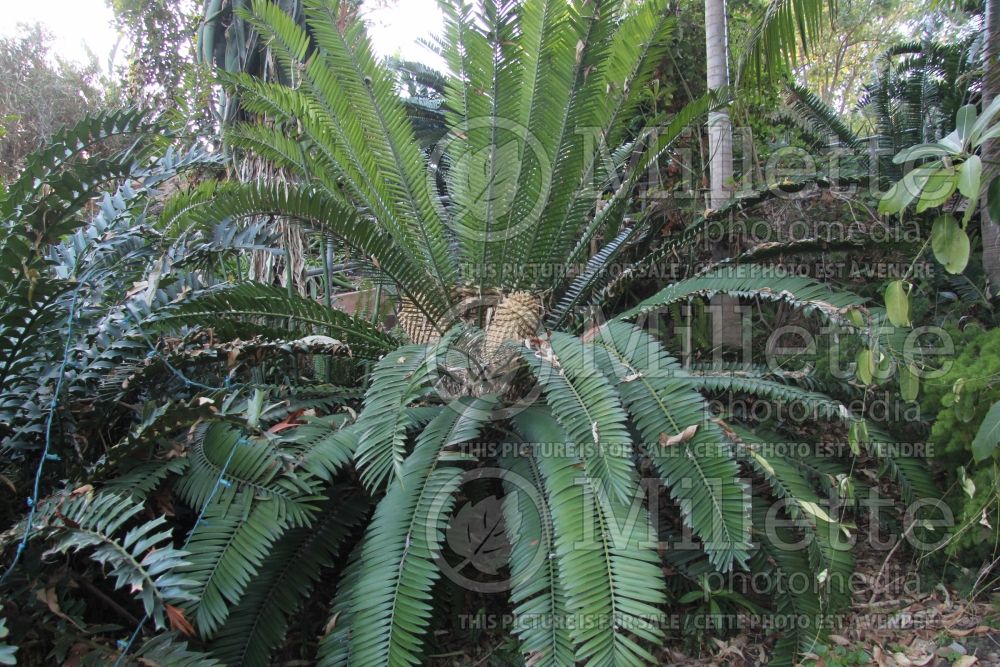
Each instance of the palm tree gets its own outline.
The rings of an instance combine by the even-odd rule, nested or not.
[[[984,109],[1000,94],[1000,15],[1000,3],[996,0],[987,0],[986,5],[985,40],[986,46],[985,50],[982,104]],[[995,294],[1000,288],[1000,221],[991,219],[989,206],[983,206],[981,216],[981,230],[983,242],[983,261],[984,269]],[[984,176],[982,181],[985,190],[998,174],[997,165],[1000,161],[1000,142],[994,139],[985,143],[983,149]]]
[[[710,113],[708,123],[708,140],[710,171],[710,208],[717,209],[730,199],[733,179],[732,130],[730,118],[726,109],[720,108]],[[729,87],[729,54],[726,7],[726,0],[705,0],[705,16],[707,83],[709,91],[720,91]]]

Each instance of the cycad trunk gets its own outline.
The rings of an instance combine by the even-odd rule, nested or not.
[[[1000,0],[986,0],[986,61],[985,66],[982,104],[984,108],[1000,93],[1000,20]],[[986,206],[982,206],[981,227],[983,242],[983,265],[990,284],[992,293],[996,294],[1000,285],[1000,225],[1000,221],[991,220]],[[992,140],[985,143],[982,154],[985,173],[983,179],[984,189],[997,176],[1000,159],[1000,141]]]
[[[717,209],[730,198],[733,178],[732,129],[727,109],[720,109],[709,114],[708,124],[710,183],[710,208]],[[707,85],[709,90],[717,90],[729,86],[728,45],[726,7],[726,0],[705,0],[705,25],[706,39]]]

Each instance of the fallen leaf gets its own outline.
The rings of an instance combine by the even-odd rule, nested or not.
[[[698,428],[698,424],[693,424],[686,428],[679,434],[669,436],[665,433],[661,433],[659,437],[659,444],[664,447],[672,446],[686,442],[693,438],[696,433]]]
[[[962,656],[952,663],[952,667],[970,667],[978,663],[978,659],[976,656],[966,655]]]

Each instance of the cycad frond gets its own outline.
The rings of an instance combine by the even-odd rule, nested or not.
[[[765,10],[761,12],[745,43],[741,47],[738,69],[739,78],[745,81],[770,76],[782,69],[782,65],[789,64],[795,66],[799,48],[807,55],[811,46],[825,34],[824,19],[829,18],[831,25],[836,11],[836,0],[770,0]]]
[[[288,530],[288,519],[282,511],[281,505],[275,499],[255,500],[252,490],[212,504],[204,513],[204,517],[190,536],[188,545],[191,551],[190,564],[183,572],[197,584],[193,588],[196,597],[186,605],[202,637],[212,637],[229,615],[233,605],[239,602],[250,582],[256,578],[263,563],[279,538]]]
[[[359,215],[358,211],[339,194],[330,194],[326,191],[309,186],[242,184],[230,184],[205,186],[189,194],[173,206],[178,212],[170,224],[175,226],[206,225],[228,218],[255,218],[263,216],[278,216],[298,221],[340,239],[363,255],[377,261],[381,271],[394,280],[404,294],[433,321],[447,310],[450,300],[447,290],[441,287],[412,250],[392,236],[381,224],[374,224]]]
[[[658,553],[648,545],[655,543],[654,530],[640,498],[630,498],[624,502],[594,484],[596,478],[579,475],[584,464],[571,437],[545,408],[530,408],[518,414],[513,421],[525,440],[541,448],[537,460],[553,522],[560,587],[565,592],[566,606],[571,617],[570,632],[576,647],[576,661],[592,665],[639,665],[657,662],[652,654],[632,636],[654,643],[661,641],[662,612],[656,607],[666,600]],[[628,519],[630,512],[635,512],[634,520]]]
[[[257,283],[245,282],[240,284],[207,290],[157,311],[145,322],[148,328],[164,331],[177,331],[183,327],[200,326],[211,327],[213,334],[222,340],[260,335],[270,338],[278,331],[285,330],[282,339],[295,339],[315,335],[327,336],[347,346],[347,353],[355,357],[366,359],[378,358],[396,346],[395,340],[364,320],[325,306],[313,300],[290,294],[283,288]]]
[[[644,440],[644,447],[680,507],[686,522],[702,541],[714,566],[723,571],[732,568],[734,563],[745,563],[749,553],[749,521],[748,490],[739,479],[739,469],[722,431],[712,419],[704,399],[689,387],[687,376],[676,361],[667,355],[657,341],[644,332],[620,322],[610,322],[598,331],[596,343],[605,354],[597,358],[606,375],[614,380],[625,404]],[[682,437],[690,429],[695,429],[688,438],[672,445],[663,444],[671,438]]]
[[[193,583],[183,572],[188,552],[173,548],[172,530],[163,528],[168,521],[162,516],[124,531],[125,526],[144,510],[144,504],[131,497],[106,494],[75,496],[49,500],[42,512],[43,519],[36,529],[49,536],[53,544],[52,551],[63,552],[92,549],[88,557],[106,567],[108,576],[115,579],[115,588],[127,587],[141,599],[146,612],[153,618],[157,628],[165,627],[166,604],[191,600]]]
[[[553,409],[553,415],[566,431],[569,440],[575,444],[577,453],[586,466],[587,474],[604,486],[604,492],[623,502],[629,502],[637,484],[636,474],[632,463],[632,439],[626,427],[627,416],[615,389],[593,364],[593,352],[576,337],[562,333],[553,333],[550,342],[543,341],[537,350],[526,349],[521,353],[527,361]]]
[[[560,667],[574,662],[573,641],[568,628],[569,617],[565,594],[559,579],[557,562],[550,556],[555,548],[551,510],[545,499],[544,482],[535,455],[506,456],[499,462],[517,481],[505,481],[504,524],[511,547],[509,562],[512,586],[510,595],[515,614],[514,631],[521,640],[521,651],[532,664],[541,667]],[[530,491],[521,487],[528,483]]]
[[[188,455],[190,468],[177,485],[177,493],[191,506],[200,512],[210,500],[221,506],[230,501],[243,490],[255,495],[258,500],[274,500],[278,508],[277,517],[295,526],[307,525],[315,511],[317,497],[316,481],[287,472],[278,452],[264,438],[250,437],[232,425],[220,421],[193,427]]]
[[[772,573],[768,580],[772,583],[769,594],[775,600],[776,612],[784,631],[775,646],[769,664],[784,667],[791,667],[798,663],[799,656],[810,651],[821,642],[825,632],[823,606],[816,587],[811,585],[791,585],[790,581],[813,582],[815,575],[804,549],[789,549],[787,545],[795,543],[796,536],[784,526],[776,526],[771,529],[756,530],[754,535],[760,545],[751,562],[751,569],[756,572]],[[753,504],[753,520],[755,526],[766,526],[768,503],[756,498]]]
[[[462,473],[461,469],[440,465],[441,451],[475,438],[491,413],[496,399],[459,399],[448,405],[418,436],[413,451],[403,463],[399,478],[391,483],[384,499],[380,502],[359,549],[357,577],[341,595],[350,594],[350,664],[366,667],[386,665],[411,665],[420,663],[422,636],[429,622],[431,589],[439,574],[435,561],[440,555],[440,547]]]
[[[815,575],[810,587],[821,593],[824,613],[833,613],[842,610],[850,601],[850,579],[854,565],[850,541],[839,521],[823,508],[818,495],[787,455],[781,454],[781,440],[775,437],[764,440],[745,429],[734,427],[740,441],[740,451],[753,468],[766,479],[777,496],[784,501],[784,509],[799,528],[807,533],[810,565]],[[774,525],[771,521],[760,526]]]
[[[268,667],[272,653],[282,640],[291,618],[304,603],[324,568],[333,565],[343,542],[350,532],[366,515],[369,505],[366,500],[347,492],[335,492],[331,499],[322,506],[317,522],[308,528],[295,529],[284,535],[269,552],[237,604],[231,610],[228,618],[216,634],[211,644],[212,652],[227,664],[248,667]]]
[[[411,425],[406,406],[420,397],[427,389],[427,383],[432,378],[439,360],[438,356],[455,334],[453,329],[441,342],[429,345],[417,345],[405,346],[386,356],[376,364],[372,383],[366,395],[364,406],[356,426],[361,441],[354,458],[361,470],[362,479],[369,488],[377,488],[392,480],[400,474],[405,456],[406,432]]]
[[[861,307],[865,300],[848,292],[834,291],[830,286],[805,277],[781,275],[769,275],[770,269],[753,265],[747,265],[720,269],[695,277],[676,282],[621,315],[617,319],[632,319],[668,305],[696,297],[708,298],[720,292],[743,298],[758,298],[763,300],[787,302],[807,313],[816,312],[828,320],[847,323],[846,314],[850,309]]]

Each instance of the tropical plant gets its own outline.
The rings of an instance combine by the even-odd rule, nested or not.
[[[49,637],[57,660],[77,650],[85,664],[267,665],[290,633],[300,658],[324,665],[420,664],[441,589],[456,582],[461,565],[486,552],[508,577],[519,650],[528,664],[655,664],[667,606],[689,598],[708,574],[746,568],[767,574],[774,587],[752,600],[796,621],[775,644],[774,664],[788,664],[823,637],[826,615],[844,606],[851,563],[845,518],[820,500],[845,488],[852,460],[779,445],[801,439],[801,430],[713,412],[702,395],[733,392],[771,403],[800,402],[878,459],[909,501],[935,492],[922,461],[897,455],[888,434],[843,404],[767,368],[684,367],[667,352],[669,312],[721,294],[798,311],[804,323],[839,324],[875,359],[889,361],[897,345],[879,330],[885,313],[812,280],[725,262],[641,297],[622,292],[630,277],[687,243],[708,218],[636,259],[656,238],[656,207],[634,205],[640,180],[686,126],[720,103],[714,96],[698,100],[660,128],[633,131],[634,112],[659,63],[672,22],[663,5],[554,0],[444,5],[448,24],[441,48],[452,70],[442,83],[422,71],[413,74],[443,96],[445,139],[427,148],[411,125],[412,106],[398,94],[399,75],[376,62],[360,21],[336,4],[305,2],[305,27],[275,3],[256,1],[238,16],[262,36],[294,87],[236,72],[220,76],[247,111],[270,119],[229,126],[228,143],[292,176],[281,183],[187,182],[164,204],[155,192],[182,167],[219,162],[197,151],[166,154],[154,123],[120,159],[92,163],[79,156],[93,137],[145,128],[143,117],[125,115],[67,134],[5,194],[3,282],[12,285],[0,337],[16,367],[4,377],[6,441],[38,476],[28,516],[0,537],[14,564],[4,572],[4,591],[23,611],[9,620],[18,636]],[[242,280],[241,253],[272,246],[267,222],[278,215],[348,245],[372,278],[398,299],[399,339],[375,325],[273,286]],[[780,500],[792,527],[770,532],[766,499]],[[96,197],[104,173],[125,180],[106,200]],[[328,624],[312,623],[306,613],[332,600]],[[643,475],[668,490],[643,500]],[[810,542],[801,552],[781,548],[799,536]],[[786,582],[805,578],[809,590],[790,590]],[[471,519],[460,499],[485,509]],[[608,278],[616,263],[625,263],[622,280]],[[482,502],[501,495],[494,515]],[[147,626],[172,631],[145,637]]]
[[[762,437],[712,415],[698,390],[707,383],[672,360],[657,337],[629,321],[654,322],[660,309],[719,293],[783,303],[856,331],[862,301],[804,278],[775,278],[760,268],[717,269],[676,283],[606,323],[588,328],[584,307],[602,308],[606,270],[649,232],[649,216],[629,204],[641,176],[688,123],[713,107],[713,97],[696,101],[657,132],[626,133],[635,102],[657,63],[672,22],[658,1],[624,12],[618,4],[529,0],[522,3],[444,3],[447,24],[441,49],[449,64],[445,102],[448,135],[429,155],[421,150],[396,89],[396,78],[376,61],[360,21],[326,2],[305,2],[306,29],[272,3],[256,1],[243,16],[267,40],[281,65],[297,75],[295,88],[241,74],[221,74],[224,83],[252,113],[266,113],[272,124],[236,123],[226,134],[229,145],[267,158],[296,177],[289,185],[224,184],[183,195],[173,225],[278,214],[340,239],[363,257],[400,300],[399,322],[412,344],[391,351],[391,342],[367,332],[376,362],[357,421],[299,427],[290,438],[328,461],[299,463],[284,472],[269,463],[284,450],[276,438],[249,453],[226,506],[242,489],[256,489],[234,515],[208,503],[215,475],[181,481],[185,500],[210,513],[202,542],[233,565],[198,567],[217,590],[188,609],[200,634],[237,663],[265,660],[267,652],[241,651],[258,639],[273,649],[281,632],[263,639],[239,613],[248,603],[278,626],[342,542],[335,540],[326,552],[287,545],[315,533],[315,522],[335,514],[306,509],[324,494],[306,474],[315,468],[326,481],[351,459],[378,505],[341,578],[319,664],[419,664],[436,585],[448,561],[444,537],[466,470],[493,460],[499,465],[515,614],[523,653],[530,664],[637,664],[654,662],[667,591],[649,506],[631,503],[640,489],[637,462],[652,466],[702,548],[707,568],[725,571],[738,566],[819,574],[815,589],[801,596],[778,591],[784,611],[813,619],[781,642],[778,659],[787,662],[822,635],[821,616],[844,602],[844,579],[852,566],[836,518],[820,508],[810,461],[772,453],[781,436]],[[784,501],[797,529],[814,536],[809,553],[789,556],[760,533],[769,556],[753,551],[751,509],[740,463]],[[916,460],[894,457],[886,436],[874,426],[854,429],[911,498],[934,491],[923,467]],[[805,401],[852,425],[865,421],[831,400],[764,375],[731,380],[730,389],[758,396]],[[294,589],[268,589],[283,598],[260,598],[257,572],[292,583],[287,560],[267,565],[278,551],[314,558]],[[210,426],[198,432],[209,461],[224,462],[240,438]],[[209,308],[180,303],[170,324],[209,323]],[[248,286],[236,312],[261,317],[273,307],[251,307],[263,290]],[[503,454],[478,458],[468,443],[494,442]]]

